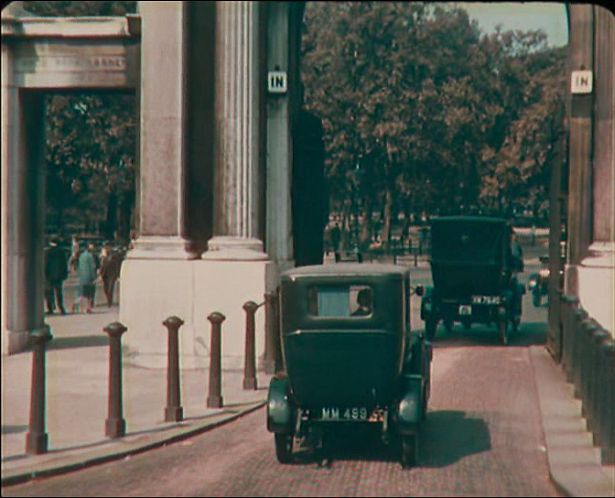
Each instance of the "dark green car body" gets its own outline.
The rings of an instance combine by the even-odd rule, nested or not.
[[[467,329],[474,323],[497,323],[502,342],[508,343],[508,326],[517,327],[521,317],[521,299],[524,289],[516,280],[515,273],[523,264],[513,253],[511,236],[513,232],[510,224],[503,218],[472,216],[450,216],[433,219],[431,225],[431,263],[433,287],[426,290],[421,306],[421,317],[426,323],[426,331],[430,341],[434,338],[438,322],[442,320],[450,331],[454,322],[462,322]]]
[[[410,327],[410,275],[406,268],[394,265],[341,263],[297,268],[282,274],[280,286],[280,336],[285,375],[274,378],[270,386],[268,409],[268,430],[291,437],[314,426],[333,426],[338,423],[383,422],[385,429],[392,428],[399,434],[415,437],[420,423],[425,413],[429,391],[429,373],[431,350],[421,333],[412,333]],[[362,308],[359,304],[362,300],[370,305]]]

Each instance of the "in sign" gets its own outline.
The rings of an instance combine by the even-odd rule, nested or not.
[[[576,71],[572,71],[571,82],[571,94],[587,94],[592,92],[593,80],[593,76],[592,71],[588,70],[580,70]]]
[[[271,93],[276,93],[283,94],[287,92],[287,73],[283,71],[270,71],[268,74],[268,91]]]

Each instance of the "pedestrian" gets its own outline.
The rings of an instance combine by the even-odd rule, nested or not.
[[[95,291],[95,284],[97,276],[97,270],[94,255],[94,245],[90,243],[86,250],[83,250],[79,256],[77,268],[77,274],[79,282],[79,292],[78,305],[80,310],[82,310],[84,301],[87,303],[86,313],[91,313],[94,305]],[[75,306],[76,302],[73,306],[73,312],[76,311]]]
[[[45,276],[46,298],[47,310],[49,314],[54,314],[56,302],[62,315],[66,315],[63,299],[63,283],[66,279],[68,275],[68,267],[67,254],[58,244],[58,239],[51,239],[49,247],[45,251],[45,262],[44,266]]]
[[[108,307],[111,307],[113,303],[114,286],[119,276],[119,254],[114,253],[110,243],[106,243],[103,247],[100,263],[99,274],[101,277],[103,284],[103,288],[107,301]]]
[[[340,262],[340,257],[339,248],[341,236],[341,231],[338,223],[336,222],[330,233],[332,246],[336,262]]]
[[[69,265],[72,271],[76,273],[79,258],[80,254],[80,247],[78,238],[75,234],[72,238],[71,255],[69,261]]]

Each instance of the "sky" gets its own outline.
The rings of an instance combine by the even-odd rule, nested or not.
[[[567,17],[564,3],[558,2],[455,2],[458,6],[463,7],[468,13],[470,17],[477,20],[482,30],[488,33],[493,32],[497,24],[502,24],[503,30],[529,30],[542,29],[548,35],[548,45],[556,47],[566,45],[568,41]]]

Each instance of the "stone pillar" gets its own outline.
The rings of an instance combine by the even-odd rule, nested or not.
[[[267,100],[267,182],[266,229],[267,251],[272,260],[276,262],[281,271],[294,266],[293,255],[291,190],[292,174],[292,151],[290,113],[290,87],[286,94],[269,94]],[[291,6],[289,2],[276,2],[270,4],[268,14],[267,65],[268,71],[283,71],[287,73],[289,86],[298,84],[292,77],[293,73],[290,67],[289,51],[290,33],[290,14]]]
[[[261,43],[259,26],[262,5],[256,2],[242,1],[222,1],[216,3],[217,11],[216,25],[215,140],[215,155],[216,161],[214,203],[214,237],[208,241],[208,251],[203,255],[203,259],[216,260],[267,260],[267,255],[263,250],[260,205],[262,168],[260,162],[261,138],[260,100],[263,81],[259,58]]]
[[[188,229],[188,130],[189,26],[187,2],[166,1],[154,2],[139,2],[141,21],[140,137],[139,180],[139,235],[121,268],[120,319],[130,330],[124,341],[124,350],[134,355],[134,361],[145,366],[165,368],[166,362],[166,334],[160,323],[170,315],[178,316],[187,323],[181,336],[182,365],[193,368],[196,347],[193,327],[194,261],[200,257],[200,252],[192,243]]]
[[[570,94],[569,139],[568,237],[568,264],[566,270],[566,291],[571,294],[578,295],[578,266],[587,253],[591,238],[591,198],[592,194],[591,179],[593,92],[589,94]],[[593,55],[593,7],[588,4],[572,4],[568,6],[570,28],[568,85],[571,84],[572,72],[576,70],[594,70]],[[567,91],[571,91],[569,85]]]
[[[134,248],[128,255],[128,259],[197,259],[200,254],[194,250],[186,232],[187,155],[186,151],[187,121],[186,101],[187,89],[187,2],[161,1],[161,2],[140,2],[142,22],[140,104],[139,225],[139,235]]]
[[[40,93],[19,89],[14,82],[11,53],[13,43],[2,38],[2,82],[1,91],[2,121],[1,125],[2,155],[2,222],[2,354],[21,352],[26,348],[30,334],[44,329],[44,271],[43,267],[45,174],[44,163],[44,128],[43,99]]]
[[[264,55],[266,4],[261,2],[222,2],[216,2],[215,96],[214,193],[214,235],[208,242],[208,249],[195,266],[194,324],[201,344],[209,344],[209,331],[205,318],[209,313],[220,312],[226,316],[224,340],[222,346],[223,363],[229,368],[242,368],[244,360],[244,333],[245,321],[243,305],[246,301],[262,302],[266,291],[276,288],[275,264],[269,260],[263,248],[265,196],[264,177],[264,138],[266,123],[263,118],[265,79]],[[260,354],[264,348],[264,312],[256,315],[256,354]]]
[[[593,149],[591,195],[591,243],[578,269],[579,289],[579,298],[584,309],[613,335],[615,328],[615,319],[613,306],[615,295],[613,287],[615,280],[615,154],[613,117],[615,105],[614,78],[615,62],[615,21],[613,15],[605,8],[598,6],[592,6],[594,13],[594,66]]]

